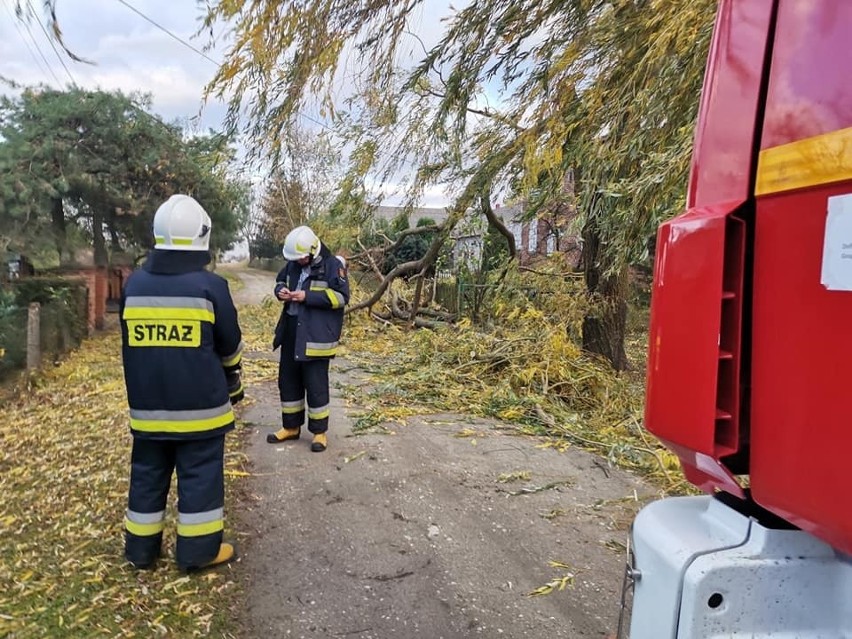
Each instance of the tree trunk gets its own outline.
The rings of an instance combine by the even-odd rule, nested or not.
[[[582,336],[584,349],[603,356],[609,361],[615,370],[624,370],[630,367],[624,347],[626,327],[628,280],[627,266],[619,268],[614,274],[606,274],[607,265],[602,263],[599,233],[594,222],[594,217],[590,217],[583,230],[583,254],[584,276],[590,307],[583,321]]]
[[[94,252],[94,260],[95,266],[108,266],[108,254],[106,248],[106,244],[103,231],[104,221],[104,217],[102,212],[99,207],[95,206],[91,208],[93,213],[92,222],[93,240]]]
[[[62,263],[64,254],[67,246],[67,232],[64,211],[63,202],[61,198],[54,198],[51,204],[51,223],[53,230],[55,243],[59,259],[60,264]]]
[[[112,213],[107,220],[107,225],[110,238],[110,246],[113,253],[117,252],[121,250],[121,244],[116,226],[116,217],[115,213]]]

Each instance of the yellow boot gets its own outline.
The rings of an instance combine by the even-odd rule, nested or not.
[[[321,433],[318,433],[314,435],[311,447],[311,452],[322,452],[326,450],[327,446],[327,436],[325,432]]]
[[[267,442],[272,444],[279,443],[290,440],[297,440],[300,436],[300,428],[280,428],[277,432],[268,434],[267,437]]]
[[[236,558],[236,552],[234,546],[230,543],[222,542],[220,546],[217,556],[212,560],[201,566],[187,568],[186,572],[191,573],[200,572],[219,566],[227,564]]]

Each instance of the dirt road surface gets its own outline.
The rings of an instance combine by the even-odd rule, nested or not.
[[[332,407],[329,450],[319,454],[310,452],[307,431],[299,441],[271,446],[264,437],[279,427],[280,417],[275,382],[248,389],[252,403],[242,411],[251,476],[244,484],[238,519],[241,559],[234,569],[246,587],[242,623],[246,637],[387,639],[391,638],[458,639],[470,637],[545,638],[607,637],[616,631],[627,529],[638,507],[652,495],[652,489],[634,477],[583,451],[542,448],[540,440],[512,435],[512,430],[499,422],[453,414],[419,416],[405,425],[391,425],[392,434],[352,436],[352,414],[359,409],[341,399],[341,385],[368,385],[365,374],[339,358],[332,363]],[[241,303],[256,302],[271,289],[274,274],[240,270],[245,286],[236,296]],[[529,594],[550,583],[557,589],[537,597]]]

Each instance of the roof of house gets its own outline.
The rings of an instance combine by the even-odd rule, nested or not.
[[[448,216],[447,208],[414,208],[409,214],[409,225],[413,226],[422,218],[427,218],[432,220],[437,224],[444,222]],[[404,207],[387,206],[379,206],[374,209],[374,214],[376,218],[391,221],[405,211]]]
[[[437,225],[443,222],[449,217],[448,209],[435,207],[431,208],[427,207],[412,209],[409,215],[409,222],[410,226],[414,226],[420,218],[427,218],[433,220]],[[495,213],[506,223],[514,221],[523,213],[523,209],[521,205],[517,204],[506,206],[496,205],[494,208]],[[388,206],[379,206],[374,209],[374,216],[379,219],[392,220],[401,214],[405,209],[404,207]]]

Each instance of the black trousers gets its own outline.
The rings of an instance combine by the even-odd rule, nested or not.
[[[172,473],[177,471],[178,513],[176,560],[182,569],[202,566],[216,557],[222,540],[224,524],[224,434],[213,438],[186,440],[154,440],[135,437],[131,455],[131,471],[128,507],[125,522],[125,555],[128,560],[137,565],[151,564],[160,555],[165,512]]]
[[[324,358],[299,361],[295,360],[295,344],[297,316],[286,316],[280,356],[278,381],[282,415],[282,427],[287,428],[301,428],[305,419],[305,408],[307,399],[308,430],[312,433],[323,433],[327,431],[330,411],[329,401],[329,360]]]

